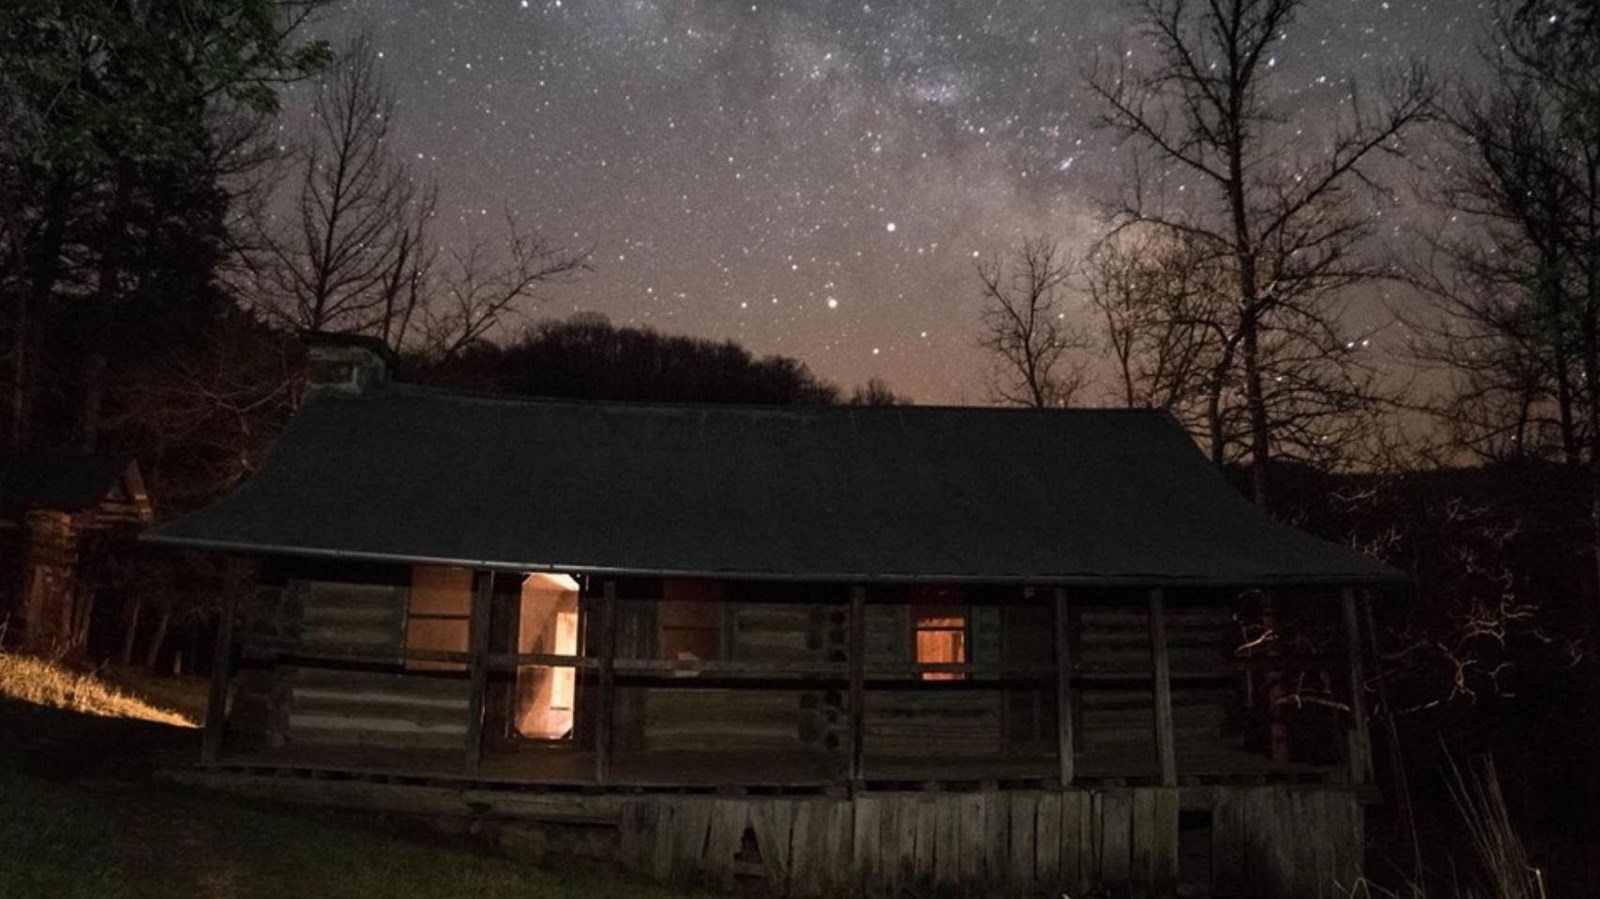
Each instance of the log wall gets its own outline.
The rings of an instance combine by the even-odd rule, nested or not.
[[[287,737],[290,743],[421,749],[460,750],[466,738],[470,692],[468,680],[461,678],[429,677],[391,673],[304,668],[290,668],[285,672],[288,683]]]
[[[1092,593],[1067,604],[1071,675],[1065,692],[1074,757],[1065,767],[1054,764],[1058,739],[1053,607],[1041,592],[974,591],[967,598],[966,664],[952,679],[921,680],[913,660],[915,597],[868,593],[857,633],[843,591],[802,584],[785,593],[757,584],[718,585],[711,596],[671,594],[676,582],[634,578],[615,605],[616,690],[603,691],[598,667],[578,665],[577,725],[569,747],[597,753],[597,773],[618,753],[666,755],[705,752],[788,760],[803,776],[776,764],[739,775],[760,786],[831,777],[854,786],[995,780],[1044,786],[1060,780],[1080,785],[1228,783],[1243,775],[1283,774],[1278,780],[1310,781],[1328,773],[1268,758],[1243,740],[1243,683],[1256,674],[1231,652],[1237,642],[1229,606],[1176,602],[1166,607],[1164,643],[1170,667],[1171,737],[1176,764],[1157,758],[1150,607],[1131,602],[1130,591]],[[487,677],[481,720],[476,710],[462,637],[470,572],[437,570],[453,580],[418,578],[418,571],[366,572],[358,582],[312,574],[264,591],[278,597],[267,617],[245,631],[246,643],[264,629],[277,644],[242,667],[234,699],[241,747],[308,743],[497,752],[521,746],[510,726],[514,680],[502,656],[516,651],[516,580],[504,577],[492,603],[505,627],[491,628],[489,652],[503,654]],[[583,655],[598,660],[603,630],[593,615],[598,597],[583,599]],[[858,687],[847,663],[858,638],[865,682]],[[598,750],[601,720],[608,726],[606,751]],[[666,612],[678,631],[667,648]]]
[[[810,749],[823,754],[842,751],[846,705],[840,691],[824,689],[709,688],[689,685],[698,674],[683,672],[685,687],[624,688],[625,705],[640,710],[638,747],[655,750],[703,749],[780,750]],[[735,601],[720,604],[715,615],[721,629],[722,660],[785,663],[822,663],[843,661],[847,608],[830,604]],[[632,642],[622,640],[621,652],[634,658],[654,658],[657,654],[652,636],[655,620],[652,602],[623,603],[622,632],[634,635]]]
[[[246,669],[237,683],[228,740],[238,746],[281,746],[287,744],[373,748],[459,750],[465,743],[470,691],[463,664],[408,663],[403,671],[397,655],[393,671],[275,663],[267,669]],[[344,651],[358,650],[378,658],[419,642],[426,648],[441,648],[408,637],[409,587],[314,580],[291,580],[283,588],[263,587],[260,613],[266,620],[254,622],[253,633],[288,639],[314,653],[319,646],[338,646]]]
[[[21,522],[20,568],[14,603],[0,615],[10,633],[9,640],[27,651],[43,654],[64,650],[73,643],[77,592],[74,588],[78,564],[79,521],[74,515],[56,510],[36,509],[27,512]]]
[[[1073,638],[1077,645],[1073,657],[1079,670],[1079,689],[1074,692],[1078,749],[1085,752],[1151,759],[1154,766],[1154,739],[1149,618],[1146,608],[1130,605],[1096,605],[1077,607],[1074,612]],[[1238,741],[1229,729],[1228,712],[1239,704],[1237,678],[1222,666],[1229,660],[1231,613],[1227,607],[1175,607],[1166,609],[1166,632],[1172,681],[1173,730],[1176,742],[1188,753],[1199,754],[1236,747]]]

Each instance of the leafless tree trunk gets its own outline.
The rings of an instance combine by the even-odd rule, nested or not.
[[[1370,161],[1379,154],[1398,152],[1398,137],[1429,113],[1433,89],[1420,71],[1409,72],[1378,110],[1371,109],[1351,86],[1350,117],[1326,127],[1299,121],[1272,103],[1273,48],[1293,20],[1304,0],[1221,0],[1199,5],[1183,0],[1145,0],[1140,5],[1140,35],[1155,52],[1154,62],[1137,68],[1126,53],[1094,67],[1089,86],[1105,105],[1104,125],[1131,142],[1149,163],[1137,166],[1124,196],[1109,206],[1116,229],[1164,233],[1227,265],[1231,287],[1225,327],[1210,339],[1235,345],[1239,367],[1231,376],[1243,405],[1254,498],[1264,505],[1270,496],[1270,462],[1282,451],[1282,429],[1326,427],[1332,413],[1346,413],[1355,398],[1340,375],[1349,358],[1340,353],[1338,295],[1343,287],[1381,274],[1357,253],[1370,225],[1366,216],[1349,207],[1352,191],[1371,182]],[[1298,366],[1295,389],[1282,389],[1273,362]],[[1321,388],[1333,390],[1332,402],[1317,394]],[[1327,435],[1313,434],[1313,446]]]
[[[118,159],[110,199],[98,242],[100,246],[94,292],[84,299],[87,314],[86,345],[79,369],[78,442],[84,452],[93,452],[98,441],[105,396],[108,346],[113,308],[120,298],[124,273],[124,255],[131,238],[128,232],[133,203],[134,167],[130,160]]]
[[[143,602],[141,597],[134,595],[129,598],[124,610],[122,642],[119,657],[121,664],[131,666],[134,655]]]
[[[144,666],[148,669],[154,671],[159,660],[160,653],[164,645],[173,614],[172,608],[168,605],[163,604],[159,611],[156,627],[147,645],[144,660]]]
[[[422,183],[394,149],[392,137],[394,102],[368,38],[351,40],[316,90],[291,235],[267,235],[263,282],[256,290],[270,313],[299,328],[369,333],[402,344],[432,257],[426,233],[437,200],[434,187]]]
[[[1069,319],[1064,296],[1072,268],[1056,243],[1038,237],[1023,241],[1008,260],[997,257],[977,265],[984,303],[981,315],[983,329],[978,343],[990,354],[997,369],[991,383],[991,396],[996,402],[1038,408],[1069,406],[1085,382],[1085,364],[1072,354],[1088,348],[1089,342]]]
[[[58,173],[51,179],[41,211],[41,220],[34,226],[38,232],[27,239],[17,235],[22,244],[18,251],[23,267],[13,288],[18,301],[14,311],[11,360],[11,438],[13,446],[25,446],[31,438],[37,383],[36,359],[39,337],[51,312],[62,267],[68,227],[69,208],[76,191],[70,174]]]

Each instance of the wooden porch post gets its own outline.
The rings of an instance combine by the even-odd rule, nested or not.
[[[1365,676],[1361,648],[1356,589],[1348,586],[1342,592],[1341,597],[1348,656],[1348,688],[1350,692],[1353,730],[1347,735],[1351,782],[1357,784],[1369,783],[1372,776],[1370,738],[1365,701]]]
[[[612,710],[614,686],[615,630],[616,615],[617,585],[615,579],[606,579],[602,584],[599,629],[599,648],[600,660],[598,694],[596,698],[595,759],[595,777],[598,784],[606,784],[609,778],[612,744]]]
[[[488,654],[491,630],[494,575],[492,571],[479,572],[473,595],[469,623],[469,662],[470,692],[466,742],[466,774],[474,777],[480,772],[481,766],[488,672]]]
[[[1163,592],[1160,588],[1149,591],[1149,620],[1153,678],[1153,690],[1156,749],[1162,786],[1172,787],[1177,785],[1168,646],[1166,633]]]
[[[853,789],[860,787],[864,780],[865,769],[864,748],[864,715],[865,607],[866,591],[864,586],[856,585],[851,588],[848,649],[849,665],[849,731],[850,739],[849,778]]]
[[[1053,590],[1056,661],[1056,691],[1057,743],[1060,786],[1068,789],[1074,781],[1074,752],[1073,719],[1071,693],[1071,679],[1072,665],[1067,591],[1062,587],[1057,587]]]
[[[212,667],[212,677],[203,734],[201,759],[203,763],[213,763],[219,760],[222,752],[228,708],[228,689],[231,678],[234,646],[233,641],[234,620],[236,616],[236,598],[231,590],[224,595],[216,636]]]

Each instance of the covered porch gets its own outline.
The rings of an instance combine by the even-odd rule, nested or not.
[[[1363,594],[1350,587],[1239,596],[1238,591],[1158,588],[980,587],[741,583],[640,577],[571,579],[567,600],[547,598],[548,578],[459,570],[460,603],[452,608],[436,574],[411,574],[408,588],[293,579],[266,591],[270,601],[295,613],[260,614],[219,634],[219,659],[205,744],[205,765],[567,787],[765,791],[859,791],[1003,785],[1018,788],[1303,783],[1359,785],[1370,782],[1361,626]],[[398,639],[373,631],[373,621],[420,608]],[[554,624],[571,608],[571,635]]]

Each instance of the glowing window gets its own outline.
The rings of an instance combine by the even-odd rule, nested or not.
[[[914,632],[917,664],[954,664],[966,662],[966,609],[961,607],[927,607],[914,610]],[[948,671],[923,671],[921,677],[925,680],[959,680],[964,677],[963,673]]]
[[[572,711],[575,694],[575,669],[568,667],[557,667],[552,669],[553,682],[550,706],[553,711]],[[578,647],[578,611],[558,611],[556,618],[555,641],[555,653],[562,655],[576,655]]]

